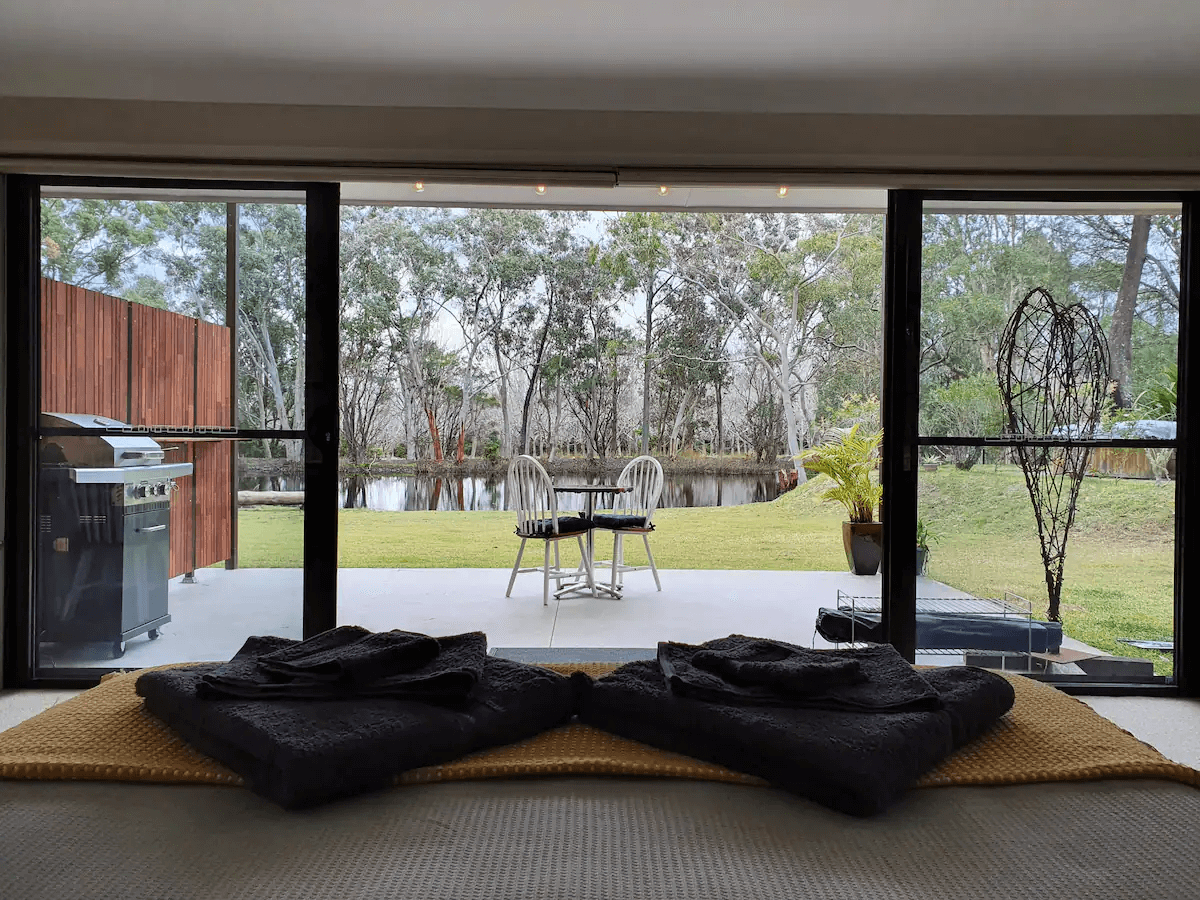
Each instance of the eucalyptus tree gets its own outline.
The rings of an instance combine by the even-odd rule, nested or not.
[[[303,205],[279,204],[246,204],[241,207],[239,219],[239,257],[238,338],[258,364],[257,370],[264,374],[269,398],[274,404],[272,426],[281,429],[301,429],[304,423],[306,266],[305,209]],[[302,460],[303,441],[287,440],[282,443],[288,460]],[[217,261],[210,258],[210,264],[224,267],[224,260]]]
[[[511,455],[510,415],[507,396],[514,311],[529,299],[541,265],[538,250],[544,230],[544,218],[536,212],[521,210],[480,209],[463,211],[446,211],[429,221],[425,233],[440,253],[441,262],[437,277],[443,310],[453,319],[462,338],[460,433],[458,455],[463,456],[468,409],[478,390],[476,379],[480,366],[480,354],[490,348],[497,370],[502,421],[502,455]]]
[[[419,328],[418,313],[406,308],[405,295],[413,280],[407,266],[409,245],[420,239],[402,212],[386,208],[344,208],[341,215],[340,310],[340,352],[339,409],[342,435],[349,460],[360,464],[366,461],[370,450],[380,439],[387,417],[401,400],[401,375],[409,328]]]
[[[995,371],[996,340],[1009,315],[1028,290],[1041,284],[1062,301],[1086,304],[1104,323],[1109,344],[1114,406],[1127,408],[1174,362],[1177,333],[1180,217],[1149,212],[1139,215],[1014,215],[945,214],[926,216],[922,304],[922,394],[929,397],[958,380]]]
[[[521,409],[517,447],[521,453],[530,453],[530,424],[534,400],[547,373],[546,365],[551,346],[551,337],[556,328],[561,329],[564,310],[589,292],[603,275],[597,268],[598,246],[579,237],[575,229],[581,217],[576,213],[553,212],[546,215],[544,242],[539,252],[540,295],[521,305],[517,311],[509,343],[514,356],[519,356],[526,383]],[[548,367],[551,376],[557,375],[561,354],[555,364]]]
[[[568,406],[582,432],[590,458],[604,458],[617,452],[619,411],[631,353],[635,345],[632,332],[619,321],[620,298],[610,272],[603,266],[584,266],[577,270],[580,280],[572,286],[570,299],[562,307],[563,316],[556,318],[552,339],[554,348],[547,374],[566,397]]]
[[[44,198],[40,204],[41,268],[44,276],[89,289],[125,297],[125,292],[143,276],[145,267],[153,264],[172,204],[144,201],[66,198]],[[160,291],[153,295],[165,308],[165,298]]]
[[[707,305],[696,285],[683,282],[680,288],[672,293],[666,304],[666,315],[662,320],[662,334],[659,340],[657,380],[663,413],[660,417],[660,446],[666,445],[672,455],[692,445],[698,405],[705,400],[710,389],[714,391],[719,445],[722,429],[721,392],[728,376],[726,353],[735,326],[721,307]],[[668,412],[674,410],[669,436],[664,434]]]
[[[798,456],[816,415],[817,387],[822,350],[832,338],[830,317],[846,299],[846,276],[842,256],[847,242],[871,235],[871,224],[861,217],[760,213],[756,214],[712,214],[690,217],[683,264],[686,280],[734,320],[744,349],[755,356],[774,382],[784,425],[784,436],[789,455]]]
[[[1089,280],[1093,311],[1105,321],[1110,353],[1110,379],[1116,386],[1114,397],[1115,405],[1127,408],[1133,405],[1138,395],[1153,386],[1169,366],[1175,363],[1178,328],[1181,230],[1181,216],[1151,212],[1130,216],[1105,215],[1072,217],[1079,230],[1075,243],[1074,258],[1093,275]]]
[[[612,218],[607,227],[607,248],[603,260],[604,265],[617,276],[624,290],[635,292],[642,302],[641,326],[643,335],[641,451],[648,454],[651,428],[651,381],[657,350],[656,343],[659,333],[655,327],[655,313],[679,285],[680,276],[676,263],[675,243],[678,237],[678,215],[649,212],[627,212]]]

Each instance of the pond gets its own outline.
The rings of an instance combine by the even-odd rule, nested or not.
[[[430,476],[345,477],[341,479],[339,502],[345,508],[361,508],[399,511],[444,510],[492,511],[505,509],[505,477],[501,475],[489,477],[442,478]],[[734,506],[773,500],[778,496],[778,485],[773,475],[669,475],[665,477],[659,508]],[[297,476],[251,477],[239,479],[239,490],[302,491],[304,478]],[[579,511],[583,509],[584,496],[563,493],[559,498],[560,510]],[[555,478],[556,483],[568,484],[597,480],[574,475],[560,475]]]

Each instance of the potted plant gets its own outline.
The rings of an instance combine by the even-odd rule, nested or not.
[[[822,494],[822,499],[839,502],[847,509],[849,521],[843,523],[843,542],[850,570],[859,575],[873,575],[878,571],[882,549],[882,523],[875,520],[875,513],[882,496],[882,487],[870,477],[876,466],[878,450],[882,439],[882,431],[863,436],[860,424],[846,431],[841,432],[836,440],[814,448],[800,458],[803,465],[830,478],[835,484]]]
[[[922,465],[923,470],[929,472],[935,472],[939,467],[941,461],[940,457],[933,455],[928,455],[923,458]]]
[[[916,537],[916,574],[921,575],[926,574],[930,550],[930,544],[938,542],[936,538],[929,530],[927,523],[922,519],[918,517]]]

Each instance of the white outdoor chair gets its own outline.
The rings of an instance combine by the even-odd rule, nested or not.
[[[517,574],[543,571],[543,605],[548,605],[550,580],[554,580],[557,588],[562,580],[578,577],[580,569],[565,570],[561,568],[558,542],[574,536],[579,546],[583,569],[591,584],[592,568],[583,544],[583,535],[593,527],[592,522],[585,517],[559,516],[556,497],[551,480],[539,462],[532,457],[522,455],[514,458],[510,464],[506,490],[517,513],[517,526],[515,533],[522,539],[505,596],[510,596]],[[526,542],[531,539],[544,541],[544,560],[542,566],[520,568]],[[554,566],[550,565],[550,547],[554,545]]]
[[[661,584],[647,537],[654,529],[652,519],[661,495],[663,484],[663,471],[660,463],[652,456],[639,456],[627,464],[617,480],[617,485],[629,489],[615,495],[614,511],[610,514],[596,514],[593,518],[594,527],[612,531],[614,535],[613,557],[609,563],[611,567],[611,587],[615,592],[622,583],[624,573],[648,569],[652,571],[657,588],[661,593]],[[649,565],[639,566],[625,565],[623,554],[623,536],[642,535]]]

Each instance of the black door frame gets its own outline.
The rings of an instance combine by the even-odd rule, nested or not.
[[[339,342],[338,297],[339,184],[328,183],[215,181],[187,179],[52,177],[13,175],[6,178],[8,346],[25,351],[8,353],[8,492],[5,580],[5,686],[93,684],[102,670],[70,673],[66,678],[32,677],[33,530],[36,489],[35,431],[38,408],[39,342],[37,332],[38,289],[40,270],[40,189],[41,185],[213,190],[304,190],[307,206],[305,429],[291,436],[304,438],[306,488],[311,494],[304,522],[303,634],[309,636],[337,624],[337,483]],[[881,414],[885,432],[881,473],[889,527],[884,530],[883,579],[883,620],[890,639],[910,660],[915,652],[915,561],[910,550],[915,541],[919,439],[917,428],[921,258],[923,210],[926,200],[1133,201],[1179,202],[1183,207],[1176,500],[1175,620],[1176,664],[1174,683],[1163,688],[1122,685],[1063,686],[1076,691],[1200,695],[1200,610],[1188,602],[1189,574],[1185,549],[1199,528],[1185,512],[1200,505],[1193,497],[1200,481],[1189,476],[1200,464],[1200,443],[1189,440],[1189,423],[1200,408],[1200,369],[1200,318],[1189,311],[1200,277],[1200,192],[1158,191],[976,191],[891,190],[886,228],[883,312],[884,350]]]
[[[881,399],[885,439],[882,464],[883,502],[888,524],[884,531],[883,578],[883,622],[890,640],[911,662],[915,653],[915,563],[911,549],[915,542],[918,462],[922,444],[946,442],[918,436],[921,269],[924,206],[927,201],[1087,203],[1178,203],[1182,210],[1178,372],[1179,376],[1176,449],[1176,506],[1174,583],[1175,673],[1166,685],[1058,683],[1054,686],[1072,693],[1200,696],[1200,598],[1191,597],[1187,548],[1200,539],[1200,522],[1192,522],[1187,510],[1200,508],[1195,495],[1200,483],[1192,473],[1200,471],[1200,443],[1190,439],[1190,424],[1200,412],[1200,317],[1192,310],[1200,287],[1200,192],[1160,191],[896,190],[889,192],[884,289],[884,381]]]
[[[337,450],[340,445],[337,396],[340,357],[339,312],[339,187],[338,183],[11,175],[7,177],[6,210],[8,348],[8,367],[7,494],[4,595],[5,645],[3,687],[87,687],[97,683],[105,667],[36,672],[34,554],[37,490],[36,438],[40,405],[40,203],[42,186],[213,192],[281,191],[306,195],[305,422],[302,430],[270,432],[270,436],[304,440],[306,500],[304,522],[303,631],[305,638],[334,626],[337,615]],[[239,430],[234,436],[268,436],[252,430]]]

